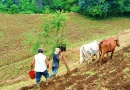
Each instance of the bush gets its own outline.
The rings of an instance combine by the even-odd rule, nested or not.
[[[13,4],[14,5],[11,5],[8,11],[8,13],[13,14],[15,14],[19,12],[19,9],[17,5]]]
[[[87,12],[86,13],[90,16],[96,17],[97,16],[101,16],[102,14],[101,7],[97,5],[93,6],[89,6],[87,9]]]
[[[78,8],[79,9],[77,5],[75,4],[69,9],[73,12],[78,12]]]
[[[107,17],[108,11],[110,7],[109,3],[104,0],[93,0],[95,1],[91,0],[80,0],[79,5],[79,9],[80,13],[90,16],[96,18],[103,18]]]
[[[0,1],[0,12],[6,12],[6,8]]]
[[[96,18],[104,18],[114,16],[119,16],[123,14],[128,14],[129,16],[130,10],[130,1],[128,0],[79,0],[79,11],[82,15],[83,14]]]
[[[49,6],[45,6],[42,12],[42,13],[47,14],[51,13],[50,7]]]

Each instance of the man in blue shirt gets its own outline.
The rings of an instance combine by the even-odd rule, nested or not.
[[[58,48],[56,48],[54,53],[53,56],[52,69],[52,76],[56,75],[57,72],[59,67],[59,61],[62,57],[62,54],[60,49]]]

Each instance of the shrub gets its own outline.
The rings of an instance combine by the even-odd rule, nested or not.
[[[0,1],[0,12],[6,12],[6,8],[5,5],[3,5]]]
[[[14,5],[11,5],[8,11],[8,13],[13,14],[15,14],[19,12],[19,9],[17,5],[13,4]]]
[[[73,12],[78,12],[78,8],[79,9],[77,5],[75,4],[69,9]]]
[[[128,0],[79,0],[79,11],[82,15],[83,14],[96,18],[104,18],[112,16],[119,16],[123,14],[129,14],[130,12],[130,1]]]

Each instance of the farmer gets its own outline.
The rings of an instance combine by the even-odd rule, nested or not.
[[[46,55],[43,54],[43,49],[41,48],[38,49],[38,54],[35,55],[33,60],[31,64],[31,69],[33,69],[33,66],[36,73],[36,83],[38,88],[40,88],[40,83],[39,85],[41,78],[42,74],[46,79],[46,85],[48,85],[48,79],[50,78],[47,68],[49,68],[49,62],[46,56]]]
[[[56,76],[57,70],[58,72],[59,64],[60,59],[61,61],[62,55],[61,50],[59,48],[55,48],[55,51],[53,55],[52,70],[52,76]]]

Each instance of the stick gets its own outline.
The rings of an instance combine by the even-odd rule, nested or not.
[[[99,50],[95,52],[90,56],[90,57],[85,60],[86,61],[88,61],[93,55],[99,51]]]
[[[68,72],[69,74],[70,70],[66,62],[63,57],[62,58],[67,69],[67,74]]]

